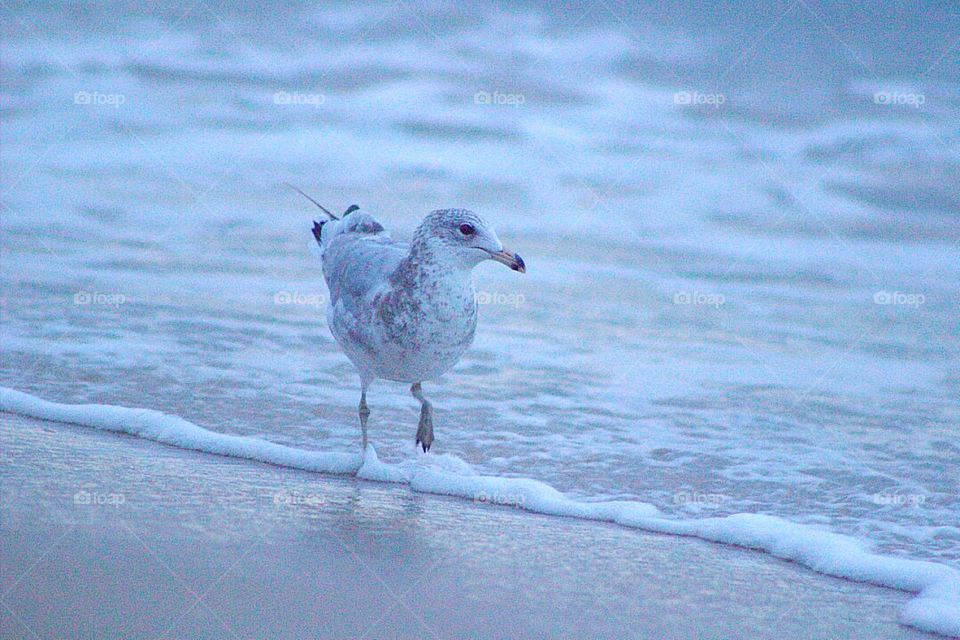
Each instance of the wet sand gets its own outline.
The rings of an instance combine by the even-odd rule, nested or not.
[[[406,487],[325,476],[175,449],[132,438],[2,414],[0,421],[2,468],[2,636],[6,638],[400,638],[524,638],[547,637],[636,638],[935,638],[895,622],[908,594],[822,576],[763,554],[727,546],[568,519],[539,516],[516,509],[413,493]]]

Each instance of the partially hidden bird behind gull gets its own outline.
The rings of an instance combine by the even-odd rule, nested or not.
[[[409,244],[393,241],[379,221],[352,204],[339,219],[297,188],[329,217],[325,222],[314,222],[313,234],[322,251],[323,273],[330,292],[326,318],[334,338],[359,372],[361,383],[359,410],[363,450],[367,450],[369,409],[366,400],[367,389],[376,378],[411,383],[411,394],[422,404],[415,442],[428,452],[434,440],[432,405],[423,395],[422,382],[437,378],[454,366],[473,340],[477,321],[477,304],[471,269],[485,260],[495,260],[523,274],[526,270],[523,258],[504,247],[491,225],[471,211],[463,209],[438,209],[425,216]]]

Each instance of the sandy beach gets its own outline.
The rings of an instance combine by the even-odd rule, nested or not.
[[[3,637],[56,638],[304,638],[524,638],[547,637],[645,638],[918,638],[926,635],[898,625],[895,618],[908,594],[822,576],[760,553],[695,540],[631,531],[619,527],[523,513],[513,508],[417,494],[403,487],[321,475],[184,451],[136,439],[4,414],[2,423],[3,465],[2,537]]]

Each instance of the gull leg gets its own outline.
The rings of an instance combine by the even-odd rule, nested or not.
[[[368,442],[368,432],[367,427],[370,411],[366,401],[366,392],[370,382],[362,381],[361,397],[358,409],[362,434],[362,448],[365,453]]]
[[[434,440],[432,414],[432,404],[423,396],[421,383],[417,382],[411,386],[411,392],[414,397],[421,402],[421,408],[420,419],[416,436],[416,443],[422,446],[423,452],[427,452],[430,448]]]

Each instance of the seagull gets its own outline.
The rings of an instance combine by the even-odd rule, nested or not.
[[[367,451],[369,409],[365,396],[373,380],[381,379],[411,384],[410,391],[421,407],[415,442],[426,454],[434,441],[432,404],[424,397],[422,382],[435,379],[452,368],[472,342],[477,324],[476,294],[472,279],[472,269],[485,260],[497,261],[520,273],[527,271],[522,257],[503,246],[491,224],[467,209],[438,209],[428,214],[417,228],[410,243],[396,242],[376,219],[352,204],[339,218],[304,193],[293,187],[326,213],[327,219],[313,224],[312,233],[321,250],[323,274],[330,292],[327,308],[327,323],[338,345],[356,367],[360,377],[359,417],[363,451]]]

